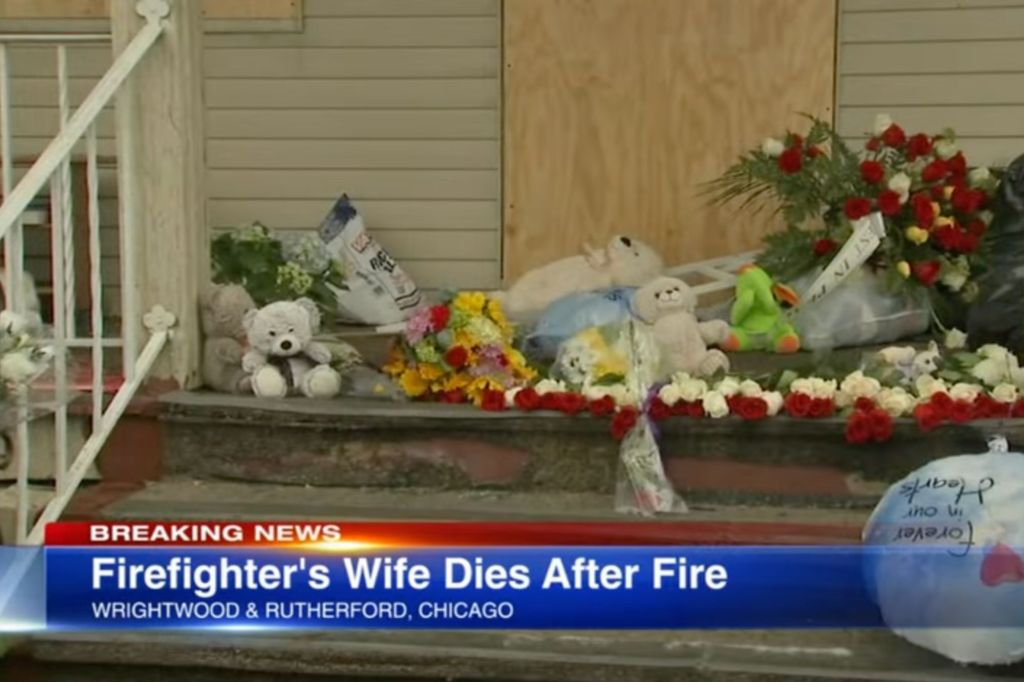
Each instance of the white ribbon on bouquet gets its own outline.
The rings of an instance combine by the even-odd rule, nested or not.
[[[865,263],[878,248],[886,231],[884,220],[880,212],[875,212],[853,223],[853,233],[826,268],[816,279],[800,300],[812,303],[821,300],[852,273]]]

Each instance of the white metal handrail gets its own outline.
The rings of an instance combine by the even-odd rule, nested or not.
[[[3,203],[0,207],[0,238],[4,241],[5,269],[4,292],[8,308],[24,313],[27,293],[22,291],[24,251],[21,216],[49,182],[50,190],[51,234],[50,240],[53,305],[54,382],[55,388],[53,469],[56,489],[34,524],[30,523],[28,477],[31,452],[28,423],[22,418],[16,428],[16,523],[18,544],[41,544],[46,523],[58,518],[72,498],[108,438],[170,339],[174,316],[158,307],[140,320],[151,334],[140,353],[136,339],[137,317],[134,249],[122,247],[120,255],[122,309],[120,338],[105,336],[100,230],[97,119],[108,105],[130,106],[118,96],[121,87],[163,33],[170,6],[162,0],[149,0],[136,4],[136,10],[146,21],[73,113],[71,109],[68,46],[110,41],[108,34],[0,34],[0,145]],[[14,187],[13,182],[11,45],[52,44],[56,46],[59,132]],[[88,240],[77,248],[88,248],[89,330],[85,335],[78,334],[75,304],[75,252],[71,166],[71,155],[80,142],[85,141]],[[92,432],[69,465],[68,448],[69,349],[91,349]],[[121,348],[123,383],[104,408],[104,352],[108,348]],[[124,219],[119,226],[122,245],[132,245],[137,227]],[[124,169],[132,167],[131,145],[124,145],[118,162]],[[130,190],[122,190],[118,199],[123,205],[131,200]],[[25,396],[21,397],[18,408],[25,413]]]

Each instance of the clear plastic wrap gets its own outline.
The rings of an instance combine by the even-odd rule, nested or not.
[[[525,339],[524,349],[528,356],[539,359],[550,359],[555,357],[564,342],[587,329],[618,324],[631,317],[630,301],[635,288],[617,288],[604,291],[575,294],[558,299],[546,309]]]

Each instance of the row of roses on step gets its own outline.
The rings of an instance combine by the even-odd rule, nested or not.
[[[611,433],[620,440],[635,426],[642,412],[657,422],[676,417],[721,419],[732,415],[743,420],[756,421],[783,414],[795,419],[815,419],[846,416],[845,438],[854,444],[886,442],[893,434],[893,418],[913,417],[924,432],[946,423],[965,423],[977,419],[1024,418],[1024,399],[1021,394],[1024,375],[1014,354],[995,344],[981,347],[975,355],[978,363],[966,369],[969,375],[981,381],[949,381],[929,373],[907,380],[901,385],[888,385],[858,369],[839,379],[801,377],[780,383],[777,389],[768,389],[753,379],[730,376],[711,381],[677,372],[669,382],[654,387],[641,403],[625,384],[587,386],[579,392],[570,390],[564,382],[547,378],[532,386],[486,392],[481,407],[492,412],[514,409],[525,411],[548,410],[573,415],[588,412],[596,417],[611,417]]]

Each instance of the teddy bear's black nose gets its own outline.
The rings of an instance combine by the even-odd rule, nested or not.
[[[624,237],[620,237],[620,241],[627,247],[631,247],[632,243],[630,238],[623,236]]]
[[[280,346],[283,351],[287,351],[291,350],[292,346],[293,345],[291,341],[286,339],[281,342]]]

